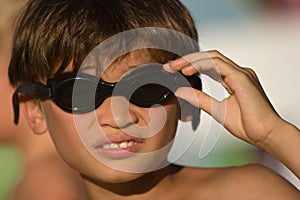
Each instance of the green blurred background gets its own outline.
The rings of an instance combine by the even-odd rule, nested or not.
[[[5,198],[9,192],[14,186],[16,184],[17,184],[18,179],[21,175],[22,167],[21,169],[22,164],[21,160],[21,152],[15,148],[11,146],[10,146],[5,145],[0,147],[0,200],[6,200]]]

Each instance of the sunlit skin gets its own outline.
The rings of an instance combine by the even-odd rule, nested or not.
[[[47,122],[47,126],[56,147],[67,163],[82,173],[84,177],[88,176],[99,184],[102,182],[113,183],[118,183],[127,182],[141,177],[145,174],[126,173],[112,169],[95,159],[86,149],[79,138],[74,121],[73,115],[62,110],[51,101],[45,101],[41,103],[43,114],[43,116]],[[148,125],[151,121],[149,114],[150,109],[155,113],[156,108],[141,108],[132,104],[129,105],[129,116],[124,112],[120,111],[113,117],[111,106],[111,102],[112,98],[120,99],[120,102],[124,101],[124,98],[119,96],[106,99],[100,107],[96,111],[98,122],[102,130],[106,136],[126,134],[121,129],[120,125],[124,127],[128,126],[132,123],[143,127]],[[176,129],[179,116],[179,110],[176,99],[172,98],[167,102],[163,106],[167,114],[169,119],[165,124],[161,131],[150,138],[143,139],[142,147],[137,153],[145,153],[157,150],[163,147],[173,139]],[[142,60],[134,59],[133,54],[109,67],[107,71],[102,78],[110,82],[114,82],[120,79],[124,72],[128,71],[129,66],[136,66],[151,62],[151,60],[147,59]],[[82,114],[82,119],[86,119],[94,113]],[[46,127],[44,127],[42,131],[46,131]],[[84,160],[84,162],[78,162],[78,160]],[[151,179],[147,178],[147,183]],[[67,124],[67,127],[61,124]],[[127,161],[130,162],[130,157]],[[85,181],[90,182],[90,180]]]
[[[156,171],[145,173],[130,173],[114,169],[100,162],[88,152],[79,137],[73,115],[62,110],[51,101],[47,100],[42,102],[36,101],[27,102],[23,105],[27,114],[27,119],[35,119],[30,122],[33,129],[36,133],[45,133],[49,131],[56,147],[58,151],[67,163],[82,174],[83,181],[86,186],[90,199],[201,199],[232,199],[233,195],[235,199],[274,199],[284,194],[284,198],[291,199],[299,199],[299,192],[284,180],[274,173],[262,167],[255,165],[248,165],[240,167],[218,168],[175,168],[171,165]],[[105,135],[123,135],[125,128],[136,124],[142,126],[147,126],[151,121],[149,113],[151,109],[155,113],[159,111],[156,108],[143,108],[130,104],[128,113],[120,111],[112,115],[111,102],[114,98],[120,104],[127,102],[124,98],[119,96],[115,96],[106,99],[100,107],[95,110],[97,122]],[[143,139],[141,147],[137,153],[146,153],[156,151],[170,142],[173,138],[176,131],[177,123],[180,117],[180,110],[175,97],[169,99],[166,103],[162,105],[166,112],[168,117],[163,127],[157,134],[152,137]],[[145,57],[137,56],[133,53],[110,66],[104,74],[103,79],[113,82],[118,81],[131,67],[150,62],[152,61]],[[175,62],[169,64],[169,66],[165,66],[166,70],[181,70],[185,73],[195,73],[188,69],[189,65],[179,60],[175,66]],[[182,89],[175,93],[182,98],[197,106],[194,100],[187,97],[191,89]],[[78,115],[79,119],[83,120],[83,124],[93,118],[93,113]],[[220,62],[219,65],[231,68],[226,63]],[[128,157],[123,160],[130,162],[132,158]],[[198,98],[202,98],[202,93],[197,93]],[[138,162],[134,165],[143,165],[144,163]],[[203,109],[209,113],[209,108]],[[117,160],[112,160],[112,162],[120,162]],[[117,104],[119,108],[123,107]],[[246,83],[241,82],[242,85]]]

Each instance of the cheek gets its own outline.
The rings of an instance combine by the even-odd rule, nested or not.
[[[72,130],[74,126],[72,114],[70,113],[65,112],[59,108],[54,104],[50,101],[46,101],[42,103],[42,109],[45,119],[47,123],[48,129],[51,135],[55,137],[57,134],[58,138],[68,136],[71,128]],[[68,124],[68,126],[65,125]]]
[[[178,123],[180,113],[179,110],[179,106],[178,108],[177,104],[170,104],[166,106],[165,107],[167,114],[168,117],[166,123],[164,127],[165,131],[168,134],[165,134],[165,137],[169,137],[170,140],[174,138],[176,131]]]
[[[167,119],[166,124],[167,128],[176,127],[175,128],[175,132],[177,127],[178,121],[180,119],[180,115],[181,111],[180,110],[180,106],[176,98],[174,97],[170,99],[166,105],[164,105],[165,110],[167,114]],[[174,128],[172,128],[173,131]]]
[[[163,122],[162,126],[160,123],[161,128],[159,132],[152,136],[154,137],[149,138],[148,142],[149,146],[155,147],[156,149],[161,148],[171,142],[175,135],[178,123],[179,115],[179,108],[176,103],[173,103],[165,105],[162,107],[155,108],[151,108],[152,110],[150,115],[157,121]],[[161,108],[163,108],[166,116],[166,120],[164,117],[161,117]]]
[[[54,144],[57,150],[62,157],[67,162],[72,165],[73,161],[76,157],[84,152],[84,148],[82,145],[77,133],[76,128],[74,124],[73,115],[62,110],[50,101],[42,102],[42,107],[45,119],[47,123],[48,129]]]

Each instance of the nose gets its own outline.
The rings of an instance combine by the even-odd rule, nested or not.
[[[107,126],[115,128],[124,128],[132,124],[133,124],[137,123],[138,119],[137,115],[135,113],[132,109],[128,101],[125,97],[119,96],[113,96],[108,98],[102,103],[102,104],[96,111],[99,123],[101,127]]]

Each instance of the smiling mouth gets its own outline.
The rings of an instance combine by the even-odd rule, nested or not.
[[[143,142],[139,140],[129,140],[125,141],[115,142],[106,143],[97,147],[95,147],[96,151],[100,153],[103,156],[110,159],[122,159],[127,158],[138,152],[141,148],[143,144]]]
[[[125,149],[129,148],[133,146],[135,146],[139,144],[139,142],[131,140],[132,141],[125,141],[121,143],[117,144],[119,143],[115,143],[105,144],[100,148],[107,149]]]

